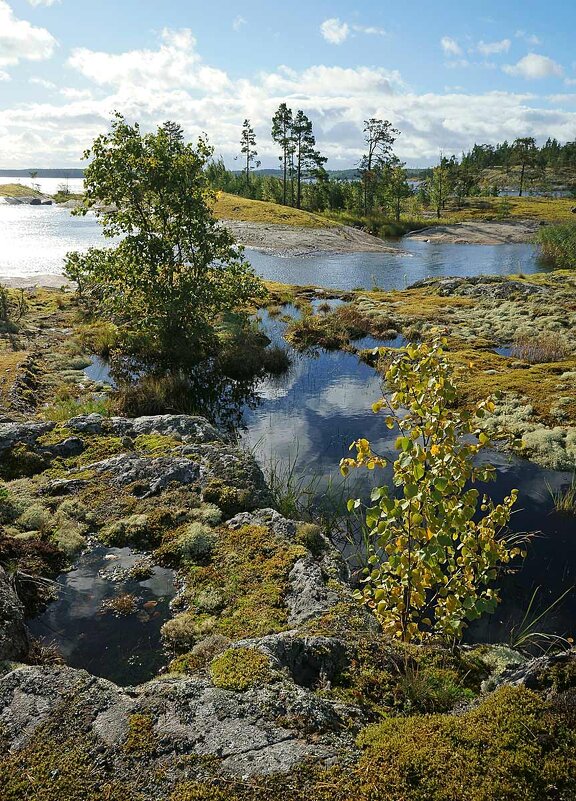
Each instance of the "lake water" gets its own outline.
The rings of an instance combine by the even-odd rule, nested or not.
[[[416,241],[397,244],[398,253],[317,254],[313,257],[285,257],[247,249],[247,256],[258,274],[265,279],[301,285],[312,284],[338,289],[369,288],[376,286],[383,289],[403,288],[416,281],[429,276],[528,273],[543,270],[533,246],[524,244],[491,246],[432,244]],[[100,232],[100,226],[94,216],[74,217],[68,209],[45,206],[6,206],[0,206],[0,277],[61,274],[66,253],[73,250],[85,251],[90,247],[102,247],[106,242]]]
[[[382,396],[381,379],[377,373],[351,353],[319,351],[305,354],[294,351],[281,337],[286,323],[262,313],[262,326],[273,342],[287,347],[292,360],[290,370],[282,376],[263,379],[255,388],[256,400],[243,408],[241,439],[264,467],[271,464],[281,471],[291,469],[307,483],[312,482],[311,489],[320,504],[331,506],[342,497],[367,497],[373,483],[391,483],[391,467],[376,472],[354,471],[344,489],[338,470],[339,459],[348,455],[349,444],[360,437],[368,438],[377,452],[392,461],[395,457],[394,443],[398,433],[386,429],[382,416],[373,414],[370,406]],[[554,513],[551,491],[569,486],[571,474],[547,470],[512,455],[492,451],[484,457],[497,467],[497,480],[484,487],[497,502],[514,488],[520,489],[520,498],[510,526],[516,532],[538,532],[530,544],[528,558],[517,563],[518,571],[501,578],[503,601],[495,615],[485,617],[473,626],[469,634],[482,640],[501,641],[522,618],[533,593],[538,587],[536,609],[544,610],[566,590],[576,587],[576,527],[574,517]],[[576,615],[576,593],[572,592],[541,624],[540,629],[568,635],[573,634]],[[343,550],[353,558],[353,549],[344,544]]]

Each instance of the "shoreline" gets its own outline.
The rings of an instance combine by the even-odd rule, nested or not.
[[[490,245],[513,244],[531,244],[537,232],[544,223],[536,220],[515,220],[485,221],[479,220],[447,224],[432,225],[426,228],[407,234],[403,239],[432,243],[449,244],[467,244]]]

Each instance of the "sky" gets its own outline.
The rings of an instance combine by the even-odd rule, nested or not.
[[[190,140],[204,132],[230,168],[237,166],[242,120],[249,118],[255,130],[262,167],[278,166],[278,152],[270,137],[271,117],[281,101],[304,111],[312,120],[319,148],[328,158],[328,169],[355,167],[363,153],[363,120],[374,117],[390,120],[400,131],[395,152],[411,167],[431,165],[443,154],[461,153],[477,142],[495,142],[529,135],[543,142],[549,135],[563,141],[576,140],[576,3],[572,0],[445,0],[440,4],[422,0],[400,3],[387,0],[293,0],[289,3],[258,0],[96,0],[0,0],[0,168],[80,167],[82,154],[96,135],[106,130],[114,109],[149,131],[169,118],[181,124]]]

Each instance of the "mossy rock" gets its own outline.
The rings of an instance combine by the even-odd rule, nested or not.
[[[253,507],[252,494],[248,489],[241,489],[225,484],[221,479],[213,479],[205,485],[203,492],[203,501],[214,504],[221,510],[224,517],[229,518],[243,511],[252,511]]]
[[[32,450],[23,444],[18,444],[2,454],[2,459],[0,463],[0,478],[4,480],[12,480],[20,478],[33,476],[43,472],[50,466],[50,457],[40,454]]]
[[[274,673],[271,668],[269,657],[254,649],[242,647],[228,649],[211,662],[209,670],[210,676],[215,686],[224,689],[242,691],[269,683],[274,680]]]

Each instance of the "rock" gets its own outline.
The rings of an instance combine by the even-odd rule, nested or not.
[[[69,437],[62,441],[63,442],[47,447],[51,454],[57,457],[66,458],[77,456],[83,452],[85,448],[83,440],[77,437]]]
[[[42,205],[42,200],[39,198],[34,197],[29,201],[29,205]]]
[[[136,418],[128,418],[118,417],[106,418],[97,414],[92,414],[74,417],[65,424],[67,428],[77,433],[98,434],[104,434],[134,438],[139,435],[152,434],[181,438],[183,442],[191,441],[199,443],[204,443],[224,440],[222,434],[204,418],[198,416],[174,415],[145,416]]]
[[[348,655],[345,643],[338,638],[316,636],[304,637],[293,631],[270,635],[262,638],[247,639],[235,642],[230,648],[253,648],[271,657],[273,667],[286,670],[294,682],[301,687],[310,688],[325,687],[348,666]]]
[[[33,423],[33,422],[22,423],[16,422],[10,422],[8,423],[0,423],[0,452],[11,448],[18,444],[24,444],[30,447],[35,445],[39,437],[49,432],[54,428],[56,424],[52,422]]]
[[[540,294],[544,294],[548,291],[545,286],[514,280],[501,276],[473,276],[464,278],[457,277],[435,278],[425,278],[410,285],[409,289],[431,286],[437,287],[439,296],[461,295],[462,296],[487,297],[495,299],[508,299],[515,296],[521,295],[525,297]]]
[[[310,554],[295,563],[289,575],[290,591],[285,600],[289,610],[289,624],[294,625],[299,625],[324,613],[339,600],[338,593],[328,590],[323,576],[321,566]]]
[[[24,606],[17,594],[13,580],[0,565],[0,661],[24,659],[28,655],[29,645],[28,635],[24,622]]]
[[[503,684],[517,686],[523,686],[535,691],[546,690],[554,685],[553,673],[565,672],[567,676],[571,673],[572,677],[572,683],[576,685],[576,649],[572,649],[552,654],[548,654],[511,666],[502,672],[495,680],[494,686],[499,686]]]
[[[157,494],[173,482],[186,485],[198,482],[201,476],[201,466],[189,459],[181,457],[161,457],[149,459],[132,454],[122,454],[99,462],[89,464],[85,469],[92,470],[99,474],[106,474],[113,486],[123,487],[135,483],[139,485],[134,494],[140,497],[145,498]]]
[[[78,493],[88,485],[88,480],[80,479],[56,479],[47,483],[40,487],[38,491],[40,495],[52,496],[71,495]]]
[[[140,789],[144,789],[162,767],[169,765],[172,783],[187,775],[187,763],[181,756],[208,756],[219,765],[219,772],[247,776],[290,771],[294,766],[307,760],[328,761],[355,751],[343,705],[318,697],[307,689],[283,682],[242,692],[219,689],[203,678],[163,678],[134,689],[123,690],[106,680],[90,676],[85,672],[62,666],[20,668],[0,678],[0,727],[11,751],[17,751],[26,745],[40,726],[49,721],[58,722],[60,731],[73,738],[94,736],[98,744],[93,752],[102,754],[110,776],[115,779],[132,780],[133,776],[122,773],[128,769],[124,756],[131,719],[150,720],[151,747],[138,755],[138,781]],[[315,731],[314,737],[303,738],[302,725]],[[160,796],[145,793],[147,798]]]

